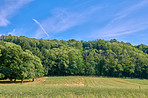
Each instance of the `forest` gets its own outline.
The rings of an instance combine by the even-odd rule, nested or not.
[[[120,77],[139,78],[148,79],[148,46],[143,44],[134,46],[129,43],[120,42],[114,39],[107,41],[100,39],[92,41],[77,41],[73,39],[67,41],[61,40],[46,40],[42,39],[28,38],[24,36],[14,36],[10,35],[6,36],[2,35],[0,38],[0,79],[10,79],[11,83],[13,79],[15,82],[17,78],[21,80],[31,78],[33,79],[37,77],[48,76],[99,76],[116,77]]]

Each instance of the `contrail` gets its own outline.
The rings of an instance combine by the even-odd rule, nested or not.
[[[44,33],[49,37],[48,33],[47,33],[41,24],[35,19],[33,19],[34,22],[38,24]]]

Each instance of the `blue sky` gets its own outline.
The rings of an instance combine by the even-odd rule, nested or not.
[[[32,38],[54,39],[63,40],[75,39],[78,40],[87,40],[85,41],[100,39],[109,40],[114,38],[120,41],[129,42],[135,45],[142,43],[148,45],[148,0],[0,0],[0,35],[7,35],[9,34],[19,36],[26,36]]]

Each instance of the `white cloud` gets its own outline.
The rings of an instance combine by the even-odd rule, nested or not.
[[[132,6],[130,6],[121,11],[115,15],[117,17],[115,18],[114,18],[112,22],[123,18],[131,14],[137,10],[142,8],[146,6],[144,5],[147,5],[148,4],[148,0],[142,0],[142,1]]]
[[[145,7],[143,6],[148,4],[148,1],[146,0],[140,0],[142,1],[134,5],[128,7],[116,14],[118,16],[120,16],[124,14],[128,14],[127,15],[134,11],[139,9],[143,7]]]
[[[39,26],[45,34],[49,37],[48,33],[47,33],[41,24],[35,19],[33,19],[34,22],[39,25]]]
[[[148,23],[147,25],[148,21],[147,16],[148,15],[136,17],[132,17],[132,18],[128,16],[132,15],[132,13],[134,13],[138,10],[148,6],[147,6],[148,2],[147,0],[143,0],[137,4],[131,6],[126,8],[123,10],[122,10],[116,14],[114,18],[105,26],[102,29],[93,31],[91,37],[95,38],[98,37],[96,38],[109,37],[114,37],[123,35],[128,34],[134,33],[137,32],[144,30],[148,28]]]
[[[6,26],[10,23],[9,18],[19,9],[24,5],[34,0],[5,0],[4,3],[5,1],[4,5],[0,5],[0,26]]]
[[[74,12],[66,10],[68,9],[62,8],[64,9],[60,8],[57,8],[52,11],[52,15],[53,16],[49,17],[41,22],[41,24],[48,33],[48,34],[52,35],[56,33],[60,33],[65,31],[75,26],[77,26],[89,20],[90,19],[87,19],[89,15],[90,15],[101,9],[101,7],[96,7],[97,6],[93,7],[88,7],[90,8],[79,12]],[[39,29],[35,32],[37,32],[35,36],[36,38],[40,38],[44,37],[44,35],[41,29],[42,28],[37,28]]]
[[[8,36],[10,34],[14,36],[16,35],[16,29],[14,29],[10,32],[8,32]]]

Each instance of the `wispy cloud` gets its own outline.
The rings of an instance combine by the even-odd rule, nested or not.
[[[79,25],[89,20],[90,19],[87,19],[89,15],[90,15],[101,9],[101,7],[96,6],[94,7],[89,7],[89,9],[86,9],[82,11],[76,11],[78,12],[74,11],[75,12],[68,10],[70,9],[64,8],[57,8],[52,11],[52,16],[49,17],[45,19],[41,22],[41,25],[45,28],[48,33],[48,34],[52,35],[56,33],[60,33],[70,29],[71,28]],[[35,32],[37,32],[35,36],[37,38],[39,38],[44,37],[43,33],[41,29],[42,28],[37,28],[39,29]]]
[[[142,8],[146,6],[144,5],[147,5],[148,4],[148,0],[142,0],[142,1],[132,6],[130,6],[121,11],[114,15],[117,16],[110,22],[113,22],[120,19],[124,18],[129,15],[136,11],[137,10]]]
[[[16,14],[16,11],[22,7],[24,5],[34,0],[4,0],[4,4],[2,5],[0,5],[0,26],[6,26],[10,23],[9,19],[15,12]]]
[[[145,7],[148,7],[147,4],[148,6],[148,1],[146,0],[142,0],[142,1],[134,5],[128,7],[120,11],[116,14],[114,15],[115,17],[105,26],[101,29],[93,31],[91,37],[95,38],[98,37],[96,38],[109,37],[107,38],[112,37],[121,36],[121,35],[134,33],[137,32],[144,30],[148,28],[148,22],[147,15],[144,16],[134,17],[131,18],[130,15],[132,15],[132,14],[137,12],[139,10]]]
[[[33,19],[34,22],[38,24],[42,31],[49,37],[48,33],[47,33],[41,24],[35,19]]]
[[[16,35],[16,29],[14,29],[10,32],[8,32],[8,36],[10,34],[14,36]]]

